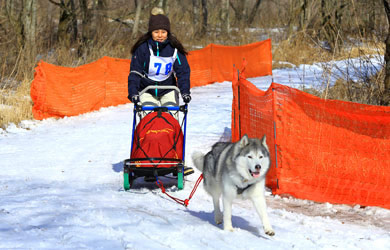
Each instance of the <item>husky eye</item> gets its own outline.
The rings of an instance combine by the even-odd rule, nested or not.
[[[258,157],[261,159],[264,157],[262,156]]]
[[[253,157],[250,155],[248,155],[248,158],[252,159]]]

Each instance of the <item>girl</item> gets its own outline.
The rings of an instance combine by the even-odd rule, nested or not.
[[[174,90],[153,89],[146,92],[140,96],[138,93],[148,86],[177,86],[180,90],[183,101],[188,104],[191,100],[190,91],[190,68],[186,58],[187,52],[179,41],[170,31],[170,22],[167,16],[160,13],[153,13],[153,10],[149,20],[148,32],[139,38],[131,50],[132,56],[130,68],[130,73],[128,77],[128,98],[136,105],[140,102],[145,106],[177,106],[179,103],[179,98]],[[195,172],[191,167],[185,167],[183,174],[188,175]]]
[[[130,69],[130,73],[128,77],[128,98],[135,104],[141,103],[145,106],[177,106],[179,101],[175,91],[171,90],[151,89],[140,97],[138,92],[150,85],[167,86],[177,86],[180,90],[184,102],[189,103],[191,99],[190,92],[190,68],[186,56],[188,53],[180,42],[170,31],[170,22],[167,16],[159,13],[154,15],[152,11],[149,21],[148,32],[139,38],[131,50],[132,56]]]

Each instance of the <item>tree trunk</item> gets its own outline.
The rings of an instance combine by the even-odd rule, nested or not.
[[[328,25],[329,19],[329,15],[326,9],[326,2],[325,0],[321,0],[321,27],[324,28],[325,28],[326,25]]]
[[[7,19],[10,25],[16,34],[16,38],[17,46],[19,47],[23,47],[24,45],[23,29],[21,20],[22,12],[16,8],[15,3],[14,1],[5,1],[5,11]]]
[[[255,17],[257,12],[258,12],[259,7],[262,1],[263,0],[256,0],[256,2],[249,15],[247,24],[250,25],[253,23]]]
[[[202,0],[202,23],[201,32],[201,36],[206,36],[207,34],[208,18],[208,17],[207,0]]]
[[[82,14],[82,41],[84,45],[84,46],[89,43],[92,39],[91,28],[90,26],[92,17],[90,9],[88,7],[88,1],[86,0],[79,0],[81,12]]]
[[[387,18],[388,26],[388,31],[387,36],[385,41],[386,47],[384,58],[385,60],[385,68],[384,66],[385,72],[384,87],[384,91],[381,102],[382,105],[390,105],[390,4],[388,0],[383,0],[383,2]]]
[[[77,17],[75,4],[74,0],[72,0],[70,1],[71,15],[71,20],[72,32],[72,41],[75,42],[77,41],[78,37],[78,30]]]
[[[320,34],[320,40],[324,40],[328,43],[324,46],[329,46],[328,49],[333,52],[335,48],[335,38],[334,29],[334,25],[332,22],[332,17],[331,8],[328,8],[329,5],[334,5],[325,0],[321,0],[321,25],[319,34]]]
[[[23,35],[25,39],[26,43],[33,47],[35,46],[36,24],[36,14],[37,6],[36,0],[25,0],[23,4],[22,18],[23,28]]]
[[[200,29],[199,25],[200,23],[200,0],[192,0],[193,9],[192,13],[193,11],[192,21],[193,19],[193,25],[192,25],[194,30],[193,33],[194,35],[198,34],[198,32]]]
[[[300,4],[299,21],[299,30],[304,30],[306,29],[307,19],[307,0],[300,0]]]
[[[142,7],[142,1],[137,2],[139,3],[136,2],[136,14],[133,28],[132,33],[132,38],[136,38],[137,34],[138,34],[138,30],[141,13]]]
[[[105,23],[105,17],[104,19],[106,9],[107,7],[107,1],[105,0],[97,0],[97,2],[93,8],[94,8],[93,14],[93,30],[94,34],[99,34],[102,30],[102,33],[105,33],[104,29],[106,28]]]
[[[37,14],[37,1],[35,0],[24,0],[23,2],[22,21],[22,33],[24,39],[23,46],[25,50],[26,60],[31,63],[34,59],[36,54],[36,36]]]
[[[242,25],[246,24],[248,17],[246,12],[247,0],[242,0],[237,2],[239,3],[235,5],[232,0],[230,0],[230,5],[232,8],[235,14],[236,25],[242,26]]]
[[[222,3],[222,12],[221,16],[222,22],[222,33],[226,34],[227,36],[230,32],[230,28],[229,11],[229,0],[223,0]]]
[[[289,0],[289,11],[288,15],[289,19],[288,23],[288,33],[287,37],[291,37],[292,34],[294,34],[296,17],[295,12],[295,0]]]
[[[59,4],[57,2],[51,1],[49,1],[57,5],[61,8],[61,11],[58,25],[57,36],[57,40],[62,43],[66,46],[69,47],[72,43],[76,41],[78,36],[77,19],[76,17],[74,0],[61,0]]]
[[[369,14],[369,24],[368,24],[370,32],[371,35],[375,33],[376,27],[378,26],[377,21],[378,21],[381,19],[377,17],[380,16],[380,13],[378,13],[380,9],[377,1],[373,1],[371,6],[371,10]]]
[[[168,13],[166,11],[167,4],[167,0],[159,0],[158,4],[158,8],[159,6],[162,10],[163,8],[164,13]]]
[[[342,37],[343,35],[342,26],[341,28],[343,14],[344,12],[344,8],[347,7],[347,3],[343,0],[333,1],[326,0],[321,0],[321,25],[319,34],[320,34],[319,39],[324,40],[328,43],[330,51],[335,51],[339,52],[342,44],[339,43],[343,41]]]
[[[107,0],[98,0],[97,5],[97,9],[100,10],[104,10],[106,8],[107,4],[107,2],[106,2]]]

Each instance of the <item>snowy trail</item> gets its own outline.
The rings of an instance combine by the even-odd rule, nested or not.
[[[181,206],[165,197],[154,183],[143,183],[142,177],[136,180],[134,189],[126,193],[122,187],[122,161],[128,158],[131,138],[132,104],[104,108],[97,112],[57,120],[49,119],[42,121],[24,121],[21,128],[11,125],[6,132],[0,130],[0,249],[24,248],[35,249],[45,248],[90,249],[289,249],[327,249],[331,248],[350,249],[390,249],[390,210],[371,207],[362,209],[339,205],[319,204],[308,201],[275,197],[267,193],[268,211],[276,236],[270,238],[264,234],[260,220],[250,202],[237,200],[233,205],[233,224],[235,232],[226,232],[214,224],[211,200],[201,185],[187,208]],[[187,130],[187,164],[191,166],[190,155],[195,150],[207,151],[212,144],[229,133],[231,105],[231,82],[225,82],[192,89],[193,100],[190,105]],[[169,193],[182,199],[187,198],[200,172],[196,173],[188,177],[184,190],[177,191],[174,180],[161,178]],[[362,222],[346,219],[338,215],[347,213],[358,218],[366,216],[373,219]],[[264,79],[253,79],[264,90],[267,86]]]

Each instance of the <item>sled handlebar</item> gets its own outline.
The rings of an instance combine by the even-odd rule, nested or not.
[[[180,91],[178,87],[174,86],[160,86],[156,85],[158,86],[147,86],[146,88],[139,92],[139,95],[141,95],[148,91],[148,90],[153,89],[170,89],[176,91],[179,95],[180,93]]]
[[[137,112],[142,111],[158,111],[160,110],[164,112],[173,111],[179,111],[183,112],[187,111],[188,107],[187,105],[183,105],[179,106],[138,106],[135,108]]]

